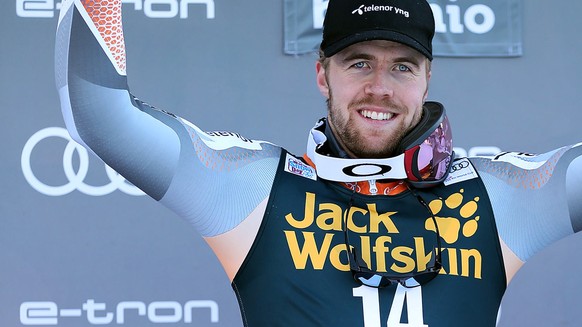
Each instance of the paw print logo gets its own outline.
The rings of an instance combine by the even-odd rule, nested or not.
[[[459,192],[451,194],[447,199],[436,199],[430,202],[429,206],[436,219],[441,237],[447,244],[454,244],[459,238],[461,232],[465,238],[470,238],[476,233],[478,226],[479,216],[474,216],[478,208],[479,196],[465,202],[463,188]],[[458,209],[458,217],[442,217],[438,215],[444,207],[455,210]],[[433,218],[428,218],[425,222],[425,229],[436,232]]]

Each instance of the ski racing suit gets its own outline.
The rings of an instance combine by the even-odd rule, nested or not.
[[[567,146],[539,155],[502,153],[494,157],[459,158],[455,161],[447,182],[439,186],[419,191],[436,218],[440,233],[435,234],[435,222],[407,189],[391,193],[398,185],[383,188],[388,195],[381,194],[375,181],[349,186],[319,178],[308,157],[298,157],[271,143],[247,139],[233,132],[205,132],[186,120],[153,107],[133,96],[128,90],[121,16],[121,0],[64,0],[62,4],[56,39],[56,83],[66,124],[71,136],[151,197],[191,223],[194,230],[208,241],[226,270],[238,299],[244,326],[448,326],[494,326],[508,278],[508,261],[523,262],[548,245],[582,229],[582,144]],[[421,271],[430,265],[438,235],[442,240],[442,268],[438,276],[428,284],[413,288],[398,286],[375,288],[361,285],[352,278],[346,259],[346,248],[353,246],[375,270],[399,273]]]

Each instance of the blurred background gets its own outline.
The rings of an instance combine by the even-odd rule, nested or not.
[[[136,326],[242,326],[235,296],[223,271],[205,243],[189,225],[109,172],[98,159],[78,149],[65,135],[53,73],[55,33],[60,4],[58,0],[2,0],[0,8],[0,168],[0,326],[22,326],[30,323],[26,309],[33,309],[43,317],[42,325],[89,326],[94,324]],[[309,129],[325,112],[325,102],[315,86],[315,54],[289,45],[304,41],[307,50],[321,32],[314,24],[328,2],[313,0],[244,1],[134,0],[124,3],[124,24],[130,89],[140,99],[188,119],[205,130],[226,130],[282,145],[295,154],[303,154]],[[447,29],[437,35],[439,56],[434,59],[429,99],[444,103],[451,122],[458,154],[489,155],[499,150],[539,153],[582,141],[582,107],[578,101],[582,85],[581,0],[541,1],[445,0],[429,2],[443,11],[440,27]],[[518,273],[505,295],[499,326],[579,326],[582,284],[577,275],[582,269],[582,235],[572,235],[538,254]],[[185,314],[172,322],[165,313],[177,308],[195,307],[191,324]],[[116,308],[143,307],[150,315],[117,315]],[[308,30],[293,30],[293,17],[302,19],[301,25],[314,23]]]

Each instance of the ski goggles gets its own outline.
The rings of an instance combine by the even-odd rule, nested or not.
[[[452,141],[452,133],[448,118],[445,113],[445,109],[440,103],[432,102],[426,102],[424,108],[424,117],[414,130],[403,139],[402,144],[404,155],[404,165],[408,182],[415,187],[419,188],[430,187],[442,182],[446,179],[450,170],[454,156]]]
[[[398,149],[399,155],[391,158],[373,159],[352,159],[331,157],[322,152],[323,144],[327,141],[324,134],[319,128],[323,127],[323,122],[312,130],[308,145],[309,155],[317,168],[318,177],[328,180],[342,182],[355,182],[369,180],[394,179],[405,179],[413,186],[417,188],[431,187],[442,183],[448,175],[454,157],[451,128],[443,106],[436,102],[426,102],[423,108],[423,114],[421,120],[414,129],[404,137]]]

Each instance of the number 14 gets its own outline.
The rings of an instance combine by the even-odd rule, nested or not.
[[[398,285],[390,310],[386,326],[389,327],[429,327],[423,321],[422,294],[421,287],[410,288],[406,288],[401,285]],[[362,298],[364,321],[364,327],[381,327],[379,297],[379,292],[377,288],[368,287],[363,285],[353,289],[353,296]],[[408,323],[400,323],[405,301],[408,314]]]

